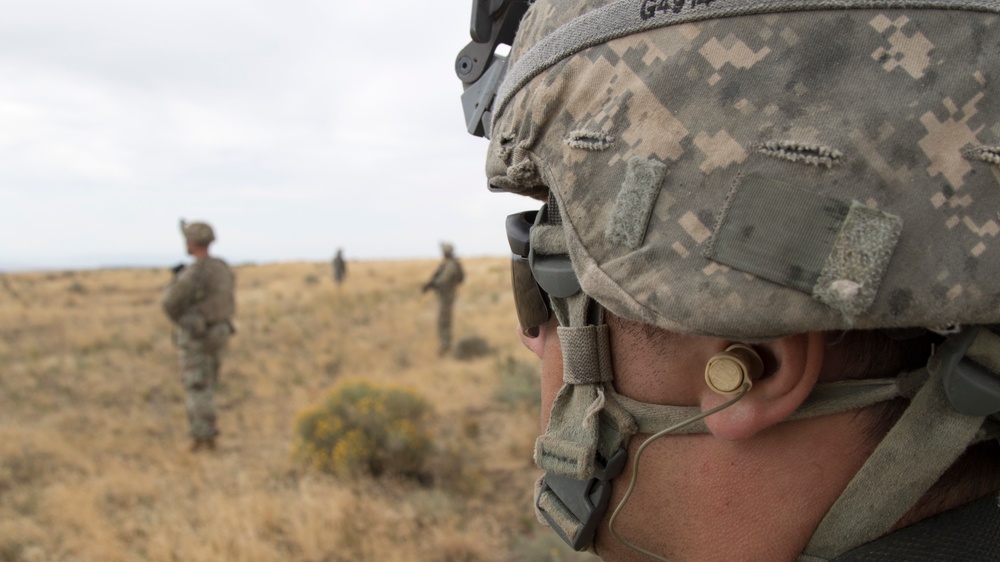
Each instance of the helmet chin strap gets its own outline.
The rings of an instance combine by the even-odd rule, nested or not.
[[[627,441],[637,433],[653,435],[641,446],[640,451],[652,440],[668,434],[708,433],[704,418],[738,401],[745,393],[711,411],[703,412],[697,407],[670,406],[640,402],[619,394],[614,390],[609,334],[602,307],[581,291],[571,297],[550,299],[560,324],[557,332],[562,348],[565,381],[554,400],[546,433],[537,439],[534,454],[536,464],[547,473],[536,483],[535,504],[538,520],[549,525],[575,550],[592,550],[597,527],[607,511],[613,479],[620,475],[625,464]],[[789,421],[855,410],[899,397],[912,399],[913,404],[848,487],[817,530],[801,560],[824,560],[884,534],[925,492],[971,443],[997,436],[983,429],[984,416],[969,416],[956,412],[943,395],[940,360],[932,358],[927,368],[903,374],[895,378],[842,381],[818,385]],[[660,560],[657,556],[628,543],[612,527],[612,533],[625,544]],[[638,455],[633,465],[631,489],[637,477]],[[1000,346],[996,346],[996,362],[1000,365]],[[620,513],[627,495],[612,516]],[[872,514],[858,521],[858,513]],[[914,481],[913,474],[926,474]],[[872,490],[884,491],[875,497]]]
[[[536,512],[541,521],[552,526],[562,538],[576,550],[591,549],[597,526],[604,516],[610,498],[611,480],[620,474],[625,464],[627,442],[634,434],[703,433],[709,431],[702,418],[714,412],[703,413],[699,408],[643,403],[618,394],[614,389],[609,334],[602,307],[584,293],[579,292],[569,297],[551,299],[560,326],[557,331],[562,349],[565,382],[554,400],[546,432],[536,442],[534,457],[537,465],[548,473],[536,484]],[[922,371],[901,378],[833,383],[820,386],[793,417],[802,418],[847,411],[911,393],[927,375]]]
[[[631,479],[627,490],[609,518],[608,527],[615,538],[630,548],[662,562],[670,562],[669,560],[639,546],[624,538],[615,528],[616,519],[626,503],[630,499],[637,480],[641,455],[649,444],[663,436],[676,432],[691,424],[702,420],[707,417],[731,406],[744,397],[750,389],[750,382],[745,382],[737,394],[725,403],[695,416],[687,420],[666,428],[646,438],[636,451],[635,458],[632,465]]]
[[[901,417],[873,452],[822,520],[799,560],[803,562],[827,560],[883,536],[912,508],[972,444],[998,437],[996,392],[1000,383],[995,374],[1000,363],[1000,337],[985,329],[972,327],[950,337],[932,355],[926,368],[930,378],[920,387]],[[961,394],[971,395],[970,388],[978,395],[971,403],[962,400]]]

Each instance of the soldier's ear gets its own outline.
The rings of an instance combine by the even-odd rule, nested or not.
[[[705,422],[712,434],[727,440],[740,440],[749,438],[787,419],[807,398],[817,383],[823,366],[826,349],[824,335],[821,331],[791,336],[753,347],[763,360],[764,370],[760,377],[752,382],[752,388],[741,400],[729,407],[706,418]],[[703,411],[720,405],[731,398],[719,394],[707,386],[701,395],[701,407]]]

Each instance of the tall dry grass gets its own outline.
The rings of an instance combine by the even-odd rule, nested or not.
[[[219,450],[210,454],[189,452],[182,390],[169,325],[159,309],[160,292],[170,273],[163,269],[7,274],[0,285],[0,561],[357,561],[361,560],[442,562],[580,560],[593,558],[570,552],[535,521],[531,508],[531,485],[537,474],[530,457],[537,426],[533,357],[516,341],[506,259],[469,259],[456,307],[455,337],[484,339],[492,352],[470,361],[436,356],[436,301],[418,290],[437,265],[433,261],[350,262],[347,283],[336,288],[327,263],[293,263],[237,267],[237,333],[223,366],[217,401],[221,434]],[[427,482],[338,478],[318,472],[291,458],[296,413],[316,403],[335,382],[349,378],[407,386],[434,404],[434,448]]]

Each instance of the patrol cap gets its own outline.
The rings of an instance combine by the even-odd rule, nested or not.
[[[182,231],[186,239],[191,242],[203,246],[207,246],[216,239],[212,228],[208,223],[202,222],[185,223],[182,227]]]
[[[522,20],[495,103],[486,172],[492,189],[525,194],[557,206],[563,224],[531,229],[533,250],[569,254],[583,290],[616,315],[675,331],[751,341],[814,330],[920,327],[1000,323],[1000,90],[1000,1],[845,1],[827,2],[786,0],[724,1],[587,0],[571,6],[555,0],[536,0]]]

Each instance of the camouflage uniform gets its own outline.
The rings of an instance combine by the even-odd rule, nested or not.
[[[424,285],[423,291],[432,290],[438,293],[439,303],[438,328],[439,345],[439,353],[443,355],[450,349],[452,340],[452,328],[453,308],[458,285],[464,281],[464,272],[459,262],[454,258],[452,245],[443,244],[442,248],[444,255],[444,259],[429,281]]]
[[[190,435],[199,443],[210,440],[218,433],[213,397],[217,385],[221,358],[233,331],[231,319],[235,311],[234,289],[235,285],[234,274],[223,260],[207,256],[198,259],[191,265],[180,270],[166,289],[162,302],[162,308],[176,327],[176,343],[179,349],[181,373],[185,393]]]
[[[347,270],[345,261],[343,257],[342,251],[338,249],[332,263],[334,280],[337,285],[340,285],[345,279]]]

